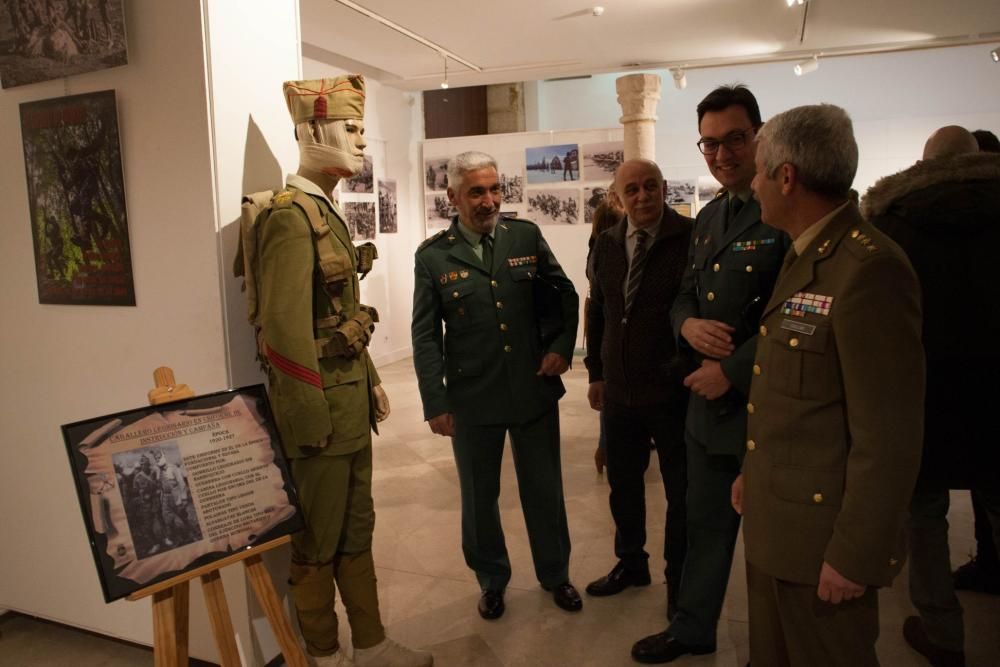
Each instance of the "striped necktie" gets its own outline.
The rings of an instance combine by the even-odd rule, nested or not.
[[[636,231],[636,243],[628,274],[627,287],[625,293],[625,316],[627,317],[630,312],[642,278],[643,269],[647,256],[647,243],[649,235],[645,230],[641,229]]]

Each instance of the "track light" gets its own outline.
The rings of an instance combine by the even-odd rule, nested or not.
[[[446,55],[442,54],[444,61],[444,79],[440,85],[441,89],[449,89],[448,76],[448,59]]]
[[[814,57],[805,60],[795,65],[793,69],[796,76],[802,76],[805,74],[811,73],[817,70],[819,66],[817,56],[812,56]]]
[[[679,68],[672,69],[672,74],[674,82],[675,87],[679,90],[684,90],[687,85],[686,74],[683,69]]]
[[[786,0],[788,7],[792,7],[795,5],[803,5],[805,2],[805,0]]]
[[[994,62],[1000,63],[1000,46],[997,47],[990,52],[991,57]]]

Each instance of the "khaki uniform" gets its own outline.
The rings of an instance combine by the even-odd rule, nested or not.
[[[751,661],[777,665],[766,651],[776,636],[784,636],[790,665],[814,665],[806,648],[824,646],[828,657],[822,664],[873,664],[878,615],[869,610],[877,599],[870,590],[866,603],[818,606],[812,602],[824,560],[847,579],[869,587],[889,586],[902,567],[905,554],[904,523],[920,460],[924,387],[924,357],[920,340],[921,318],[919,286],[905,254],[892,241],[862,220],[855,205],[847,204],[797,258],[790,253],[762,318],[749,400],[747,452],[744,461],[744,539],[750,577],[750,609],[767,607],[761,598],[774,595],[760,577],[811,588],[813,596],[776,596],[775,615],[751,617]],[[857,634],[871,640],[851,645],[837,642],[845,623],[853,623]]]

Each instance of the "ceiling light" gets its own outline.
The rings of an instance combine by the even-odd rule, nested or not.
[[[805,0],[786,0],[788,7],[792,7],[796,5],[803,5],[805,2]]]
[[[442,56],[444,60],[444,79],[439,86],[443,89],[449,89],[448,76],[448,57],[442,53]]]
[[[1000,62],[1000,46],[997,47],[990,52],[991,57],[994,62]]]
[[[683,69],[679,68],[672,69],[672,73],[675,87],[679,90],[685,89],[687,85],[686,74]]]
[[[596,6],[592,8],[592,14],[594,17],[598,17],[604,14],[605,8],[602,6]]]
[[[796,76],[801,76],[816,71],[818,68],[818,58],[814,55],[813,57],[805,60],[795,65],[793,69]]]

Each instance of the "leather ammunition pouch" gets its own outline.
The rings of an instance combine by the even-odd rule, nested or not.
[[[315,341],[318,358],[341,357],[352,359],[358,357],[370,342],[374,327],[374,323],[378,321],[378,315],[375,309],[363,305],[356,314],[340,323],[331,337],[320,338]],[[322,324],[331,325],[334,318],[326,318],[317,321],[317,326]]]
[[[358,261],[356,269],[362,281],[368,273],[372,270],[374,262],[378,257],[377,247],[370,241],[355,247],[358,257]]]

